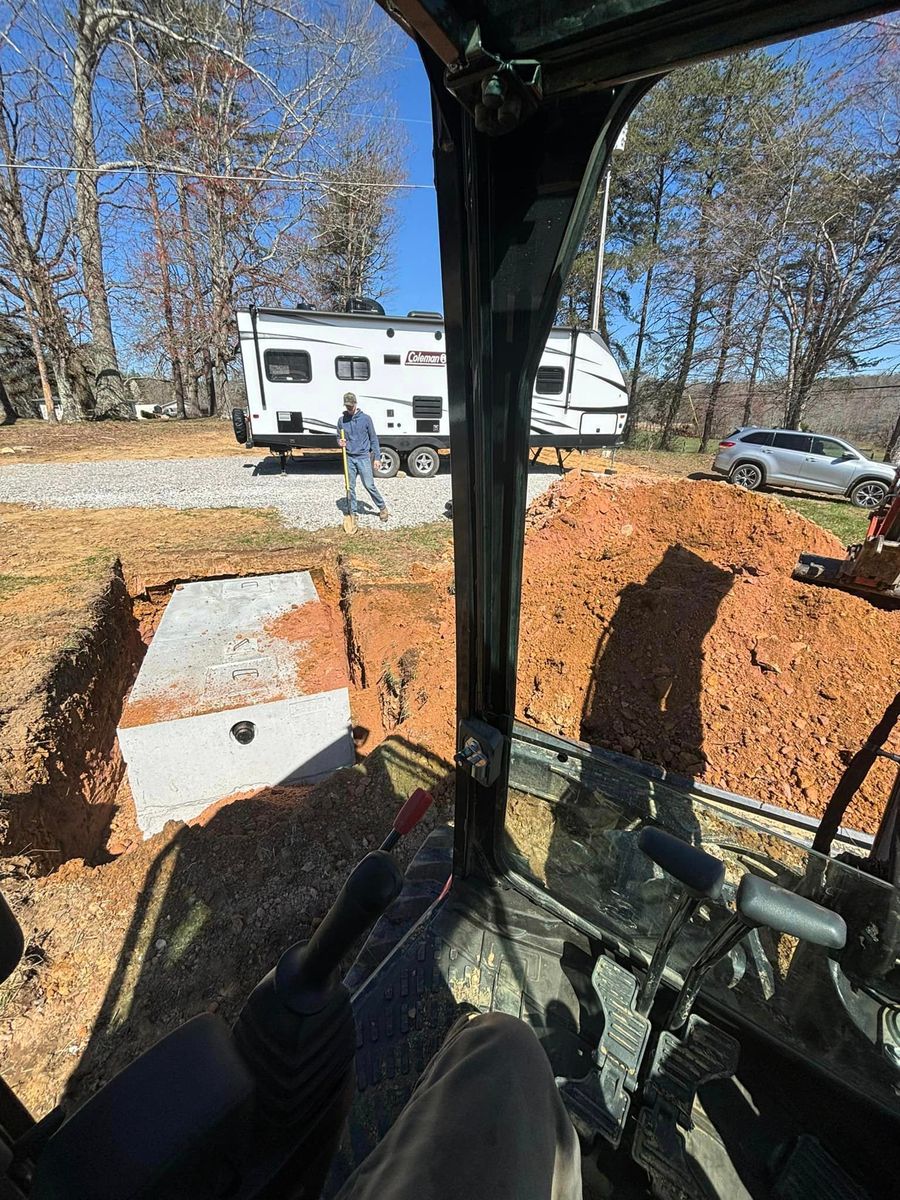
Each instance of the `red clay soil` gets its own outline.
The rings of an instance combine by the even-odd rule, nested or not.
[[[265,626],[265,634],[283,644],[286,652],[294,658],[297,684],[303,694],[334,690],[348,685],[346,658],[343,652],[343,634],[338,617],[330,606],[320,601],[316,601],[293,607]]]
[[[864,598],[792,580],[791,571],[801,550],[841,556],[838,539],[768,497],[712,482],[609,482],[572,474],[538,500],[530,509],[526,547],[518,696],[519,713],[530,723],[665,766],[723,788],[815,816],[820,815],[850,753],[859,748],[897,691],[900,674],[900,611],[885,611]],[[892,776],[883,762],[864,785],[845,823],[875,830]]]
[[[413,569],[410,580],[400,583],[367,583],[363,574],[348,570],[343,606],[352,685],[351,704],[358,747],[367,753],[384,737],[402,725],[403,735],[413,744],[424,747],[448,760],[452,757],[455,686],[453,604],[450,584],[453,572],[443,567],[430,571]]]

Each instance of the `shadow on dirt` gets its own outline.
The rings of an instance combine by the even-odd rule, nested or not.
[[[623,588],[614,614],[598,641],[579,731],[580,739],[604,751],[560,752],[558,768],[536,772],[537,790],[532,793],[526,782],[534,771],[527,748],[513,749],[512,777],[522,780],[507,812],[507,832],[513,852],[525,871],[590,919],[598,897],[616,894],[615,911],[634,933],[642,922],[657,935],[661,926],[649,907],[654,897],[664,917],[665,887],[641,895],[645,911],[640,921],[625,893],[650,884],[654,874],[648,860],[636,850],[635,823],[657,822],[696,845],[701,836],[689,793],[666,792],[666,812],[657,811],[658,784],[669,771],[680,778],[680,787],[704,770],[702,705],[704,642],[735,577],[680,545],[671,545],[643,581]]]
[[[668,766],[688,775],[700,774],[704,766],[701,704],[704,640],[714,624],[720,604],[732,586],[733,575],[679,545],[671,545],[643,583],[627,585],[620,594],[617,610],[598,644],[590,684],[583,707],[580,737],[589,743],[607,746]]]
[[[425,786],[435,794],[435,806],[414,833],[395,852],[402,868],[429,831],[448,815],[448,765],[426,750],[395,736],[380,745],[365,760],[310,789],[274,788],[217,809],[203,825],[170,825],[157,839],[159,847],[149,867],[92,1033],[65,1088],[63,1104],[76,1106],[167,1033],[197,1013],[217,1011],[229,1022],[236,1016],[249,992],[293,942],[308,937],[335,897],[353,865],[387,833],[398,807],[415,786]]]

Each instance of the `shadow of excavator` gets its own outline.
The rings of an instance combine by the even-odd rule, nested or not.
[[[411,839],[397,849],[402,864],[429,829],[448,816],[448,765],[427,750],[396,736],[382,743],[353,768],[342,770],[310,789],[273,788],[217,808],[203,824],[171,826],[159,836],[161,844],[147,872],[101,1006],[87,1042],[66,1085],[62,1103],[79,1104],[165,1034],[198,1013],[216,1011],[231,1022],[250,991],[289,945],[308,937],[337,894],[353,864],[375,845],[371,830],[388,831],[397,809],[417,785],[435,792],[436,804]],[[367,731],[355,730],[357,739],[364,741]]]

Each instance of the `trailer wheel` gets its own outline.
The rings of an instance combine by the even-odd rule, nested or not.
[[[249,438],[249,433],[245,411],[241,408],[232,408],[231,418],[234,432],[237,442],[241,444],[246,444]]]
[[[396,476],[400,466],[400,457],[398,453],[395,449],[382,445],[380,458],[381,468],[374,474],[379,478],[392,478]]]
[[[407,460],[408,473],[412,476],[418,478],[429,478],[435,476],[440,466],[440,459],[437,451],[430,446],[420,446],[409,453]]]

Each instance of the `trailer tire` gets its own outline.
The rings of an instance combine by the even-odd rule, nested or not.
[[[245,411],[241,408],[232,408],[231,418],[235,436],[238,443],[244,445],[248,442],[249,434]]]
[[[407,469],[410,476],[417,478],[430,478],[437,474],[440,464],[440,460],[437,450],[429,446],[422,445],[410,451],[407,457]]]
[[[374,472],[376,478],[392,478],[397,475],[400,465],[400,456],[396,450],[391,447],[382,445],[380,448],[381,452],[380,459],[381,465],[380,469]]]

